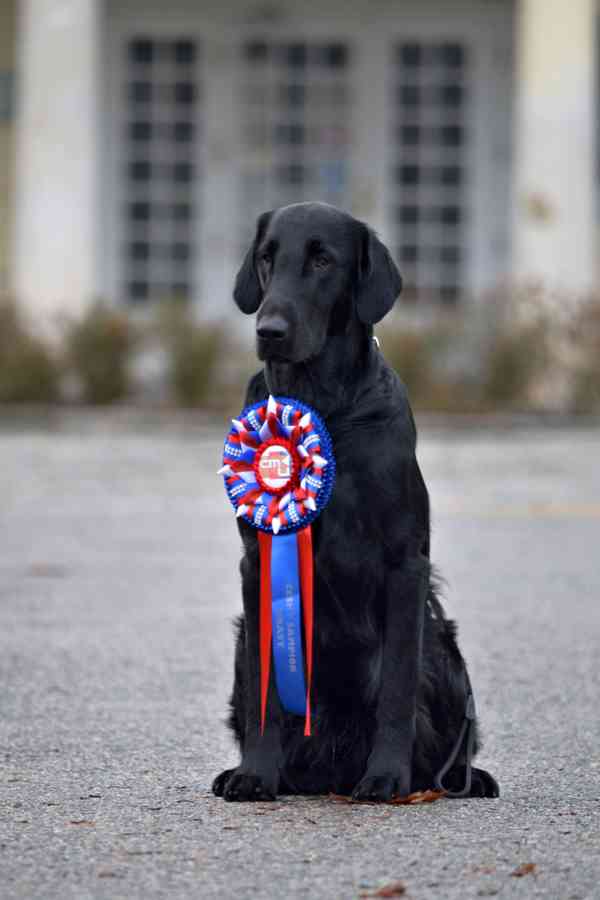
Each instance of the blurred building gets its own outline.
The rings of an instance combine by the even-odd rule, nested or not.
[[[0,0],[0,284],[34,311],[80,310],[97,297],[143,309],[162,297],[189,297],[204,317],[219,317],[227,310],[232,278],[259,211],[299,199],[316,198],[347,208],[376,227],[396,255],[406,280],[408,300],[452,306],[465,296],[479,297],[506,280],[535,278],[575,294],[591,289],[596,277],[596,0],[306,0],[302,4],[288,0],[207,0]]]

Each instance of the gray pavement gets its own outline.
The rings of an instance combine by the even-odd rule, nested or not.
[[[447,582],[447,608],[460,622],[461,643],[470,665],[486,742],[480,761],[498,776],[503,794],[499,801],[442,801],[423,807],[349,806],[322,799],[288,799],[254,806],[227,804],[209,794],[211,777],[237,757],[223,723],[232,659],[231,619],[240,607],[237,573],[238,539],[216,470],[222,430],[166,418],[132,428],[121,418],[76,416],[49,427],[6,426],[0,429],[0,792],[0,898],[15,898],[355,898],[401,879],[410,898],[532,897],[600,899],[600,431],[591,429],[421,429],[420,461],[431,492],[434,526],[433,555]],[[524,863],[536,864],[537,873],[515,878],[511,872]]]

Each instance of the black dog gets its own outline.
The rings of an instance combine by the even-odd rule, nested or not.
[[[389,312],[401,290],[401,277],[386,248],[367,226],[331,206],[302,202],[260,216],[254,241],[237,276],[233,298],[244,313],[256,313],[257,352],[265,368],[248,383],[247,405],[273,394],[293,397],[315,408],[323,416],[332,438],[337,472],[332,498],[312,527],[315,565],[315,618],[312,737],[303,737],[303,718],[282,711],[271,674],[264,734],[259,733],[259,559],[256,530],[238,519],[245,552],[241,562],[244,612],[238,628],[230,724],[242,751],[241,765],[216,777],[213,793],[228,800],[271,800],[279,793],[351,793],[355,799],[382,800],[441,785],[453,796],[498,797],[498,786],[490,773],[470,767],[477,745],[474,706],[466,666],[457,645],[454,623],[446,619],[433,587],[429,561],[429,497],[415,456],[416,432],[405,388],[373,342],[371,327]]]

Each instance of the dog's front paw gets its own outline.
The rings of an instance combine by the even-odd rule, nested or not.
[[[277,778],[273,778],[250,773],[238,769],[227,773],[229,776],[224,784],[222,795],[226,801],[272,801],[276,799],[277,787]]]
[[[367,773],[353,790],[352,795],[352,799],[356,801],[383,802],[389,801],[395,797],[402,797],[407,796],[410,792],[410,781],[403,776],[397,776],[392,774],[372,775]]]
[[[214,780],[212,784],[212,792],[218,797],[222,797],[227,783],[236,770],[234,769],[228,769],[220,773]]]

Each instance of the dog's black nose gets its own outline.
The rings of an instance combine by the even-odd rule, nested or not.
[[[263,319],[258,323],[256,333],[259,338],[266,341],[276,341],[285,339],[288,335],[288,326],[285,320],[280,316],[272,316]]]

